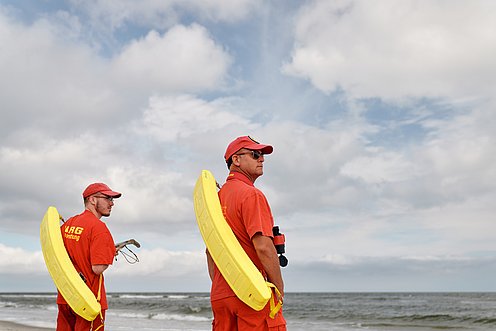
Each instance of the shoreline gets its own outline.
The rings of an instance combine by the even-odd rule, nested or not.
[[[45,328],[32,326],[21,324],[15,322],[5,321],[0,320],[0,331],[40,331],[55,330],[50,328]]]

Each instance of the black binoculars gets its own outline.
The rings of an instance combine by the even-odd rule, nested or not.
[[[281,267],[286,267],[288,263],[288,259],[283,255],[285,252],[285,238],[284,234],[280,233],[279,228],[278,226],[274,226],[272,230],[273,232],[274,240],[274,245],[278,255],[279,253],[279,263]]]

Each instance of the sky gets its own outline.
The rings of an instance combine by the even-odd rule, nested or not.
[[[141,262],[129,265],[121,255],[105,273],[108,292],[208,292],[210,288],[204,253],[205,247],[196,223],[192,198],[194,185],[203,168],[211,171],[222,185],[228,173],[223,157],[227,144],[238,136],[248,135],[275,148],[265,159],[264,174],[254,184],[265,193],[277,224],[286,237],[287,267],[283,269],[286,292],[426,291],[495,291],[496,257],[496,55],[496,2],[488,0],[379,0],[375,1],[181,0],[84,0],[0,0],[0,292],[51,292],[56,290],[45,266],[39,242],[39,226],[48,206],[55,206],[64,219],[83,211],[82,192],[90,182],[104,182],[121,193],[109,218],[104,219],[117,243],[134,237],[142,246],[135,250]]]

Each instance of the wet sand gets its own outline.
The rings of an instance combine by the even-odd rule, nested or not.
[[[0,321],[0,331],[45,331],[50,330],[54,330],[49,328],[44,328],[28,326],[6,321]]]

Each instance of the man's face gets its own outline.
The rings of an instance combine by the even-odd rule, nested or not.
[[[261,151],[255,150],[242,149],[235,153],[233,157],[233,162],[237,162],[240,169],[244,173],[254,180],[263,174],[263,168],[264,156]]]
[[[112,197],[107,196],[100,193],[99,193],[95,195],[91,198],[95,198],[95,202],[94,204],[96,212],[102,216],[108,217],[110,215],[113,204],[114,205]]]

